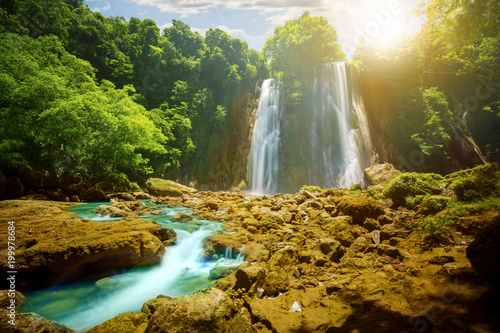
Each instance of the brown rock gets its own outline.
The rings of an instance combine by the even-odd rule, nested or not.
[[[11,305],[11,304],[15,304],[16,309],[17,308],[22,305],[25,301],[25,296],[21,293],[17,291],[4,290],[0,290],[0,309],[4,309]],[[8,273],[5,277],[9,277]]]
[[[141,309],[141,312],[145,313],[148,317],[149,319],[154,313],[163,303],[172,299],[171,297],[161,295],[163,296],[158,296],[157,298],[146,301],[143,305]]]
[[[206,289],[187,296],[183,296],[167,301],[160,306],[152,316],[145,331],[147,333],[197,333],[202,332],[211,333],[228,332],[226,333],[243,332],[251,332],[250,324],[245,322],[237,310],[232,300],[222,291],[218,289]]]
[[[392,164],[387,163],[383,164],[374,165],[364,170],[364,172],[370,184],[375,185],[380,185],[384,184],[388,182],[393,178],[402,173],[394,168]]]
[[[2,319],[0,322],[0,331],[4,333],[17,333],[21,332],[38,333],[75,333],[75,331],[63,325],[53,321],[48,320],[36,314],[32,313],[16,313],[15,318],[15,325],[8,324],[9,314],[8,310],[2,308],[0,311],[0,315]]]
[[[162,196],[179,197],[183,195],[183,194],[196,193],[197,190],[174,182],[170,180],[166,180],[158,178],[151,178],[147,180],[146,185],[147,190],[152,194],[158,196]]]
[[[235,274],[236,278],[236,283],[234,287],[235,290],[242,289],[249,291],[252,285],[259,280],[264,280],[266,276],[266,272],[263,266],[257,263],[246,263],[241,265],[238,269]]]
[[[147,314],[142,312],[138,313],[131,312],[127,312],[118,315],[91,329],[84,332],[87,333],[107,333],[111,332],[130,333],[137,333],[138,327],[147,323],[148,318]]]
[[[174,215],[169,219],[173,222],[183,223],[188,222],[193,220],[193,217],[184,213],[178,213]]]
[[[10,220],[16,220],[16,240],[18,246],[16,252],[16,268],[19,274],[28,282],[32,276],[38,281],[48,278],[47,283],[52,278],[71,272],[78,272],[84,275],[90,272],[96,272],[103,273],[143,264],[152,264],[160,261],[164,253],[163,242],[175,238],[175,234],[172,230],[164,228],[155,222],[142,219],[135,219],[109,222],[87,221],[81,219],[65,209],[73,204],[43,201],[16,200],[0,202],[0,222],[5,224]],[[0,240],[0,257],[5,258],[7,254],[7,236]],[[2,260],[2,269],[7,270],[7,260]],[[72,278],[79,277],[73,274]]]
[[[337,207],[341,211],[343,215],[348,215],[352,216],[355,223],[362,224],[366,218],[373,218],[375,219],[379,216],[385,214],[384,208],[377,200],[369,198],[341,197],[338,202]]]

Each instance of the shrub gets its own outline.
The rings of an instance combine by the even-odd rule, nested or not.
[[[482,166],[472,169],[463,171],[448,175],[447,179],[450,184],[450,188],[455,192],[459,200],[470,202],[476,199],[492,196],[500,196],[500,167],[496,164],[489,164],[491,165]]]
[[[439,175],[431,173],[421,174],[423,173],[403,173],[392,179],[386,186],[383,193],[386,197],[391,198],[396,205],[414,205],[416,200],[421,203],[425,197],[416,197],[419,196],[425,196],[440,193],[444,184],[444,178]]]
[[[445,236],[450,233],[450,228],[454,223],[453,221],[443,216],[438,216],[436,217],[428,217],[422,220],[418,226],[418,230],[432,237],[440,238]]]

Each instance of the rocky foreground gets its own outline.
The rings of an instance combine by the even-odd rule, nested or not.
[[[214,287],[193,294],[172,299],[163,295],[146,302],[141,312],[121,314],[87,332],[480,332],[500,332],[500,306],[498,289],[500,257],[499,242],[500,214],[496,206],[485,199],[480,204],[472,200],[466,204],[462,200],[474,190],[478,198],[482,196],[478,188],[464,183],[464,179],[475,179],[476,174],[497,172],[496,167],[448,177],[403,175],[386,166],[370,173],[372,185],[366,192],[357,187],[346,190],[307,188],[295,194],[279,194],[272,197],[259,197],[228,192],[197,192],[192,190],[153,198],[157,203],[194,208],[194,215],[189,217],[226,221],[225,233],[207,238],[203,255],[208,261],[220,255],[228,248],[244,253],[247,261],[238,268],[213,272]],[[131,211],[135,197],[122,196],[107,213],[128,217],[119,222],[94,222],[81,220],[64,210],[70,204],[38,201],[0,201],[1,217],[16,218],[24,246],[19,253],[20,269],[50,277],[63,267],[81,264],[86,256],[107,253],[109,248],[134,254],[117,265],[123,267],[161,258],[161,244],[173,237],[153,222],[137,219]],[[68,332],[72,330],[24,313],[18,329],[33,332]],[[109,269],[109,263],[95,260],[90,270]],[[424,192],[398,185],[409,180]],[[492,194],[497,188],[489,188],[484,191]],[[37,236],[30,240],[30,232]],[[50,275],[42,267],[49,267]]]

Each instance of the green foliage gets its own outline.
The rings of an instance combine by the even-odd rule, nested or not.
[[[163,143],[167,140],[148,118],[145,109],[133,101],[130,94],[134,92],[132,87],[116,90],[111,82],[104,81],[101,85],[97,85],[94,80],[92,67],[86,62],[67,53],[56,37],[40,37],[36,39],[10,34],[0,34],[0,49],[4,55],[0,63],[0,85],[5,87],[4,94],[1,98],[1,110],[0,129],[2,136],[2,148],[7,149],[3,154],[12,152],[13,145],[7,142],[17,142],[18,147],[23,146],[22,155],[30,164],[39,164],[56,173],[71,173],[89,178],[101,179],[132,170],[140,174],[146,174],[151,172],[148,162],[139,151],[145,151],[166,154]]]
[[[387,197],[392,199],[395,204],[402,205],[410,204],[412,207],[423,202],[424,198],[423,196],[439,193],[444,185],[444,178],[439,175],[430,173],[426,174],[420,173],[402,173],[391,180],[385,187],[383,194]]]
[[[423,112],[425,116],[425,122],[420,132],[412,135],[411,138],[420,148],[424,155],[430,155],[434,153],[439,154],[443,154],[451,139],[443,125],[443,119],[451,119],[451,113],[448,107],[448,103],[444,94],[438,91],[436,87],[424,89],[422,93],[424,105]]]
[[[482,166],[448,175],[446,178],[450,184],[449,186],[455,193],[459,200],[469,202],[474,200],[491,196],[496,196],[500,197],[500,167],[496,164],[489,164],[491,165]]]
[[[313,17],[306,11],[300,18],[286,22],[283,27],[279,26],[275,29],[274,35],[267,40],[263,51],[270,60],[270,65],[272,70],[277,76],[284,75],[293,78],[304,78],[310,76],[314,71],[314,66],[325,63],[341,60],[345,59],[345,54],[341,50],[335,28],[330,25],[325,17]]]
[[[454,223],[453,221],[443,216],[439,216],[435,217],[428,217],[424,219],[420,222],[418,226],[418,230],[434,238],[441,238],[446,236],[450,234],[450,229]]]
[[[177,177],[191,168],[194,160],[205,168],[209,146],[221,141],[227,120],[231,118],[234,97],[247,92],[254,92],[258,82],[269,77],[268,65],[260,52],[248,49],[247,43],[231,37],[220,29],[211,29],[205,38],[177,19],[162,34],[153,20],[132,18],[128,21],[121,17],[104,17],[101,13],[93,12],[81,0],[29,1],[9,1],[0,3],[0,52],[0,86],[4,94],[0,98],[0,149],[2,166],[15,160],[37,165],[56,174],[68,173],[96,179],[127,176],[131,179],[144,181],[144,176],[152,172],[157,175]]]

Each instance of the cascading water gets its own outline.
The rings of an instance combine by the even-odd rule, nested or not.
[[[80,332],[87,330],[121,313],[132,311],[140,311],[143,303],[161,294],[173,297],[188,294],[200,289],[210,287],[209,274],[210,270],[216,267],[227,267],[236,266],[244,261],[241,255],[235,256],[232,252],[214,262],[207,262],[201,259],[203,240],[207,237],[222,229],[222,224],[215,222],[202,220],[197,224],[184,223],[180,224],[171,222],[169,217],[178,212],[190,213],[189,209],[183,208],[172,208],[162,207],[167,215],[155,216],[148,216],[163,225],[172,227],[177,235],[177,244],[166,248],[166,253],[162,260],[161,264],[154,267],[137,269],[96,281],[74,282],[31,292],[27,294],[27,304],[23,306],[22,312],[34,312],[48,319],[54,320]],[[78,212],[81,217],[104,220],[91,212],[97,205],[91,204],[85,204],[78,207]]]
[[[276,193],[278,184],[279,162],[279,149],[281,141],[280,127],[281,117],[281,109],[279,104],[280,84],[279,80],[273,80],[269,79],[264,81],[258,109],[257,119],[254,126],[251,149],[250,162],[249,188],[250,193],[259,195]]]
[[[363,183],[363,170],[370,164],[371,142],[367,119],[360,106],[353,67],[342,62],[322,64],[320,70],[316,72],[313,89],[313,106],[311,112],[311,117],[309,161],[309,184],[324,187],[347,187],[356,183]]]

